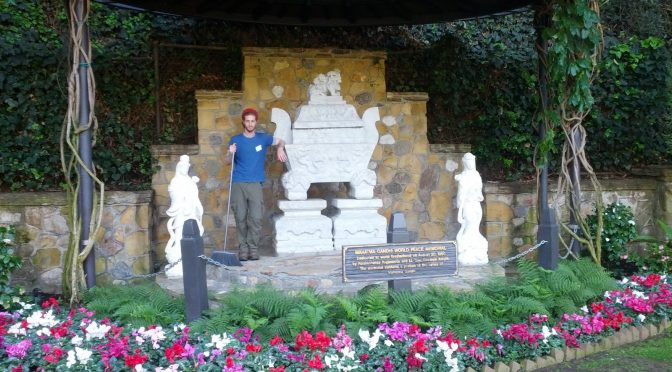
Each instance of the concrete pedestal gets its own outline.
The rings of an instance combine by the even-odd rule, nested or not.
[[[274,222],[275,232],[274,244],[276,253],[279,255],[290,253],[303,253],[314,252],[333,251],[334,247],[332,237],[332,222],[330,218],[321,214],[321,211],[326,208],[326,200],[322,199],[310,199],[301,201],[293,201],[283,200],[278,203],[279,207],[284,213],[284,215],[277,217]]]
[[[355,199],[334,199],[332,203],[334,207],[338,208],[339,213],[332,217],[333,223],[334,246],[336,250],[341,250],[343,245],[384,244],[387,242],[387,222],[386,218],[378,213],[378,209],[382,207],[382,199],[376,199],[361,200]]]

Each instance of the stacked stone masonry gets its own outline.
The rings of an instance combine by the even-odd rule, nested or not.
[[[307,90],[313,78],[318,74],[337,69],[342,73],[342,97],[355,107],[360,116],[368,107],[379,106],[381,120],[376,124],[380,137],[368,167],[378,174],[374,197],[383,199],[382,215],[389,219],[392,212],[401,211],[414,238],[420,241],[453,240],[459,228],[454,201],[457,187],[453,176],[461,171],[461,157],[471,149],[469,145],[430,145],[427,138],[426,104],[429,98],[425,93],[401,93],[385,92],[385,53],[379,52],[320,49],[244,48],[244,71],[242,91],[197,91],[198,119],[198,145],[185,147],[175,146],[155,148],[161,171],[154,177],[156,221],[154,246],[160,260],[168,235],[164,225],[167,220],[165,212],[169,204],[167,188],[180,154],[190,154],[194,165],[191,172],[200,178],[200,196],[205,209],[204,219],[206,251],[223,248],[230,167],[224,164],[223,157],[230,137],[241,130],[240,114],[245,107],[254,107],[260,112],[258,128],[272,134],[276,126],[269,121],[272,108],[281,108],[295,118],[296,108],[308,101]],[[492,183],[485,181],[484,217],[481,230],[490,243],[489,256],[493,258],[510,256],[534,244],[536,237],[536,187],[534,183]],[[669,174],[660,170],[658,175],[646,174],[631,180],[604,181],[605,202],[619,201],[634,208],[637,224],[643,234],[651,232],[658,217],[672,217],[671,199]],[[268,155],[264,190],[266,207],[261,254],[273,255],[273,218],[281,213],[276,202],[284,198],[280,178],[286,169],[271,150]],[[307,197],[330,200],[347,197],[345,184],[312,184]],[[237,244],[233,218],[229,218],[228,249],[236,250]],[[584,213],[591,213],[594,193],[587,189],[583,196]],[[335,212],[328,207],[323,213],[330,216]]]
[[[23,258],[23,265],[12,277],[13,282],[23,286],[27,289],[38,288],[45,293],[60,293],[65,251],[68,246],[70,231],[67,220],[69,215],[65,193],[57,192],[42,192],[38,193],[0,193],[0,224],[16,226],[18,254]],[[102,226],[105,231],[103,238],[95,247],[95,264],[98,283],[106,283],[152,272],[152,256],[150,247],[151,191],[139,192],[108,192],[105,197]]]

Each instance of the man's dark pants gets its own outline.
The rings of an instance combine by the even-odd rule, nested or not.
[[[231,197],[231,205],[236,222],[239,245],[239,258],[242,260],[252,259],[254,260],[259,258],[258,249],[262,224],[263,206],[263,199],[262,184],[259,182],[235,182],[232,184]]]

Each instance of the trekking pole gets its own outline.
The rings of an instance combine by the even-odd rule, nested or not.
[[[235,157],[235,153],[232,153],[231,168],[231,172],[229,182],[229,187],[227,205],[227,210],[224,241],[224,246],[223,251],[213,251],[212,258],[215,261],[226,266],[242,266],[238,257],[238,255],[232,252],[227,252],[228,244],[227,244],[229,224],[229,216],[231,197],[232,184],[233,170],[234,165],[233,161]]]
[[[232,155],[231,162],[231,166],[229,182],[228,196],[227,205],[227,209],[225,229],[224,246],[224,247],[225,252],[228,248],[227,242],[229,226],[230,204],[231,200],[232,182],[233,173],[235,156],[235,152],[233,152]]]

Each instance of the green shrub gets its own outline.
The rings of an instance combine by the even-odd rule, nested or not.
[[[642,270],[660,274],[667,273],[672,273],[672,227],[669,226],[662,221],[658,221],[659,226],[666,236],[662,239],[658,239],[649,237],[640,237],[638,240],[650,242],[649,243],[642,255],[635,255],[634,260],[642,269]]]
[[[11,226],[0,226],[0,309],[10,310],[13,304],[18,301],[18,296],[23,294],[23,289],[10,286],[11,273],[15,270],[21,267],[22,263],[21,257],[15,254],[14,248],[15,240],[15,229]]]
[[[601,265],[612,273],[616,278],[633,274],[637,268],[630,258],[630,254],[627,245],[637,237],[637,231],[635,226],[634,215],[630,207],[624,205],[619,203],[612,203],[605,207],[603,213],[603,230],[601,235],[602,259]],[[586,220],[592,236],[596,236],[597,230],[597,214],[588,215]]]

